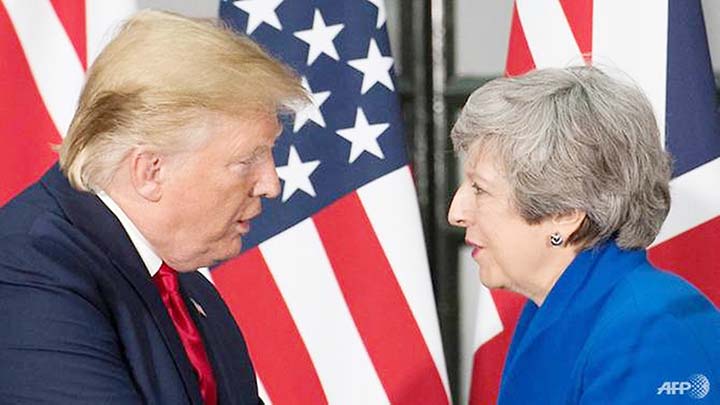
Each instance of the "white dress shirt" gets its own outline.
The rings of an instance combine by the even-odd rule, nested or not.
[[[111,211],[118,219],[126,232],[135,248],[142,260],[151,277],[153,277],[159,270],[162,264],[162,260],[154,251],[150,245],[131,220],[117,204],[107,193],[101,191],[96,194],[100,199]]]
[[[102,190],[96,194],[100,199],[118,219],[129,237],[132,243],[142,260],[151,277],[153,277],[159,270],[162,264],[162,260],[155,252],[150,245],[131,220],[110,196]],[[213,283],[209,268],[202,267],[197,270],[212,283]]]

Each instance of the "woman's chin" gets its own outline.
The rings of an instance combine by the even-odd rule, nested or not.
[[[479,277],[480,281],[483,285],[489,289],[500,289],[505,288],[506,284],[502,279],[502,277],[498,277],[498,275],[496,272],[481,266],[479,269]]]

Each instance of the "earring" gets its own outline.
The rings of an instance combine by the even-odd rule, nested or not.
[[[562,235],[558,232],[554,232],[554,233],[550,235],[550,242],[551,246],[555,247],[559,247],[563,245],[564,241]]]

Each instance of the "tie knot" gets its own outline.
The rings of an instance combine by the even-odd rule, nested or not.
[[[163,262],[159,270],[152,279],[161,291],[172,292],[178,292],[179,290],[178,276],[177,271],[173,269]]]

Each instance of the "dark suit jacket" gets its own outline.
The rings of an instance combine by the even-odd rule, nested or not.
[[[611,241],[594,249],[581,253],[562,275],[540,307],[529,301],[521,314],[505,363],[498,403],[503,404],[720,404],[720,314],[713,304],[691,285],[677,276],[657,270],[647,262],[645,251],[622,251]]]
[[[73,190],[56,165],[37,183],[0,209],[0,404],[28,404],[47,403],[70,404],[202,404],[198,383],[175,328],[143,263],[118,220],[95,195]],[[242,336],[226,306],[213,286],[198,272],[180,275],[180,285],[191,313],[202,336],[214,370],[220,404],[255,404],[259,402],[254,371]],[[189,298],[199,303],[208,317],[201,316]]]

